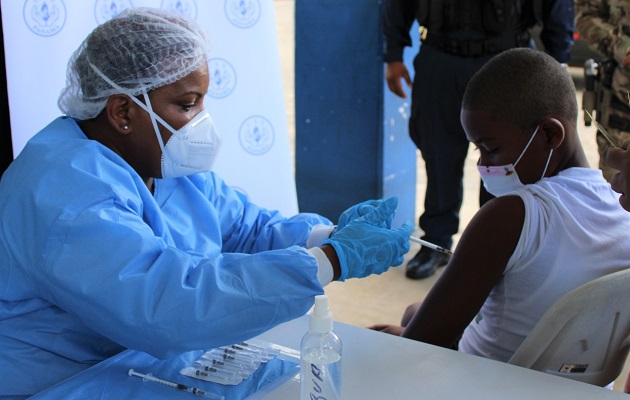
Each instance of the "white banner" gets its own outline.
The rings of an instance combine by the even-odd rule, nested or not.
[[[9,102],[14,156],[18,155],[30,137],[61,114],[57,106],[57,98],[65,83],[67,60],[94,27],[116,15],[126,8],[146,6],[177,10],[196,20],[210,35],[213,47],[209,56],[210,86],[205,102],[223,138],[223,144],[214,169],[231,185],[246,193],[252,201],[267,208],[280,210],[286,217],[297,213],[297,198],[290,153],[273,4],[272,0],[1,0]]]

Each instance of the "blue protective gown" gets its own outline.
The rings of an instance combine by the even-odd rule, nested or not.
[[[248,339],[278,324],[305,314],[323,289],[317,279],[317,261],[303,248],[314,224],[331,224],[326,218],[313,214],[301,214],[288,218],[254,205],[212,173],[156,181],[153,195],[140,177],[120,156],[98,142],[87,138],[72,118],[60,117],[33,137],[0,180],[0,395],[31,395],[129,347],[163,359],[192,349],[204,349]]]

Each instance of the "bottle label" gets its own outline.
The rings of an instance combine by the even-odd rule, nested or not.
[[[341,374],[341,360],[339,359],[335,362],[324,364],[318,364],[303,360],[301,364],[302,378],[301,386],[302,400],[336,400],[340,399],[340,392],[341,384],[340,380]]]

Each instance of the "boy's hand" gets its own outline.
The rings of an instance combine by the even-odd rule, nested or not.
[[[368,329],[378,331],[395,335],[400,336],[404,330],[405,329],[401,326],[386,324],[374,324],[376,325],[369,326]]]
[[[623,143],[621,148],[613,147],[608,147],[602,155],[602,160],[605,165],[620,171],[612,177],[610,183],[613,190],[621,194],[619,202],[625,210],[630,211],[630,182],[630,140]]]

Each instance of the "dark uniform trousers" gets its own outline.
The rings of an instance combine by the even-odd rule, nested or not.
[[[450,54],[426,43],[421,45],[420,50],[414,60],[415,75],[412,89],[412,100],[409,127],[410,136],[419,149],[426,164],[427,184],[424,207],[424,211],[419,220],[419,225],[425,234],[424,239],[446,248],[452,247],[452,236],[458,232],[459,212],[463,198],[463,169],[468,150],[469,144],[459,118],[461,106],[464,91],[470,79],[494,54],[475,57],[463,57]]]

